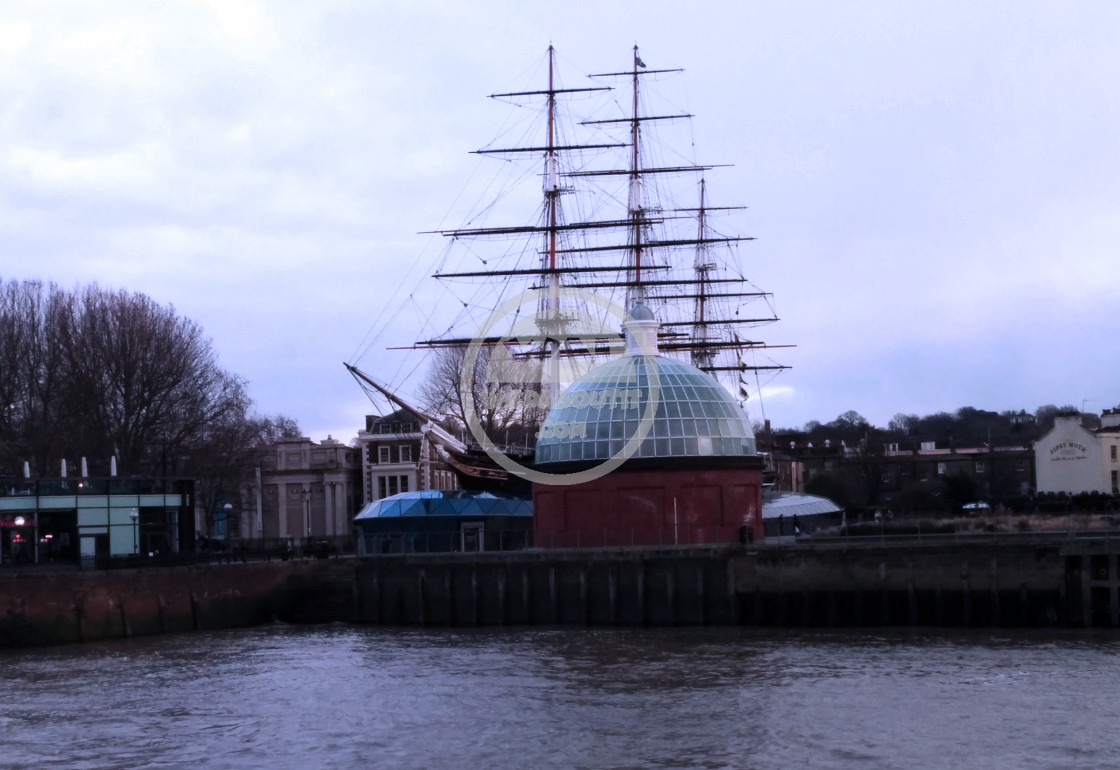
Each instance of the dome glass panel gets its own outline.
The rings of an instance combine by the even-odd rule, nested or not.
[[[557,400],[543,424],[537,443],[535,460],[539,464],[574,461],[605,461],[618,454],[629,439],[636,435],[649,404],[651,368],[646,357],[624,356],[597,367],[571,385]],[[707,374],[688,364],[658,355],[655,359],[659,393],[650,429],[632,458],[751,456],[756,454],[755,439],[747,417],[732,397]]]
[[[508,497],[486,492],[464,490],[450,491],[426,490],[402,493],[368,503],[356,516],[354,520],[373,519],[391,517],[436,516],[532,516],[532,500]]]

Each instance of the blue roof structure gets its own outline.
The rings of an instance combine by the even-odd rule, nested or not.
[[[469,517],[508,516],[532,516],[532,500],[499,496],[490,492],[461,490],[455,491],[426,490],[402,493],[369,503],[355,517],[354,521],[394,517],[421,517],[444,516]]]

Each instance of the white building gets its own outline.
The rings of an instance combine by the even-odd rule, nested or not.
[[[1105,411],[1102,415],[1100,429],[1092,430],[1083,426],[1081,415],[1056,417],[1054,427],[1034,443],[1037,492],[1077,494],[1083,492],[1120,493],[1120,409]]]
[[[280,440],[259,454],[260,484],[251,484],[242,491],[242,504],[231,512],[229,536],[236,539],[259,539],[347,538],[350,533],[350,521],[360,508],[359,468],[360,462],[359,451],[329,437],[317,443],[306,437]]]

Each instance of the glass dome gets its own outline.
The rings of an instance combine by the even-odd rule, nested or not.
[[[623,356],[594,369],[571,385],[558,399],[543,424],[537,442],[535,460],[537,464],[568,462],[602,462],[619,455],[630,438],[637,434],[649,401],[650,372],[647,358],[640,356]],[[653,422],[633,458],[727,457],[755,456],[755,439],[747,417],[732,397],[710,376],[687,363],[656,355],[656,374],[659,391]]]

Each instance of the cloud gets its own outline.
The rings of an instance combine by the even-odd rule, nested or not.
[[[32,39],[31,25],[27,23],[11,22],[0,20],[0,56],[9,56],[26,51]]]
[[[339,365],[376,320],[385,331],[367,357],[393,377],[424,366],[383,350],[450,323],[468,289],[437,295],[428,278],[445,244],[416,232],[458,223],[493,175],[491,162],[467,155],[501,132],[512,109],[484,95],[543,78],[542,51],[554,40],[567,87],[625,61],[636,38],[647,64],[689,68],[664,84],[675,105],[698,116],[683,129],[700,162],[734,163],[709,179],[720,204],[748,204],[742,229],[759,240],[742,248],[746,275],[773,296],[782,323],[759,331],[768,342],[798,344],[772,356],[795,367],[762,390],[774,426],[830,419],[850,408],[880,422],[897,413],[997,404],[1032,409],[1037,401],[1107,400],[1119,384],[1100,352],[1117,332],[1110,295],[1117,281],[1120,92],[1112,83],[1120,63],[1114,39],[1120,8],[1092,1],[1072,7],[1009,3],[728,5],[697,1],[686,15],[668,3],[604,7],[578,0],[562,9],[508,4],[206,1],[93,3],[60,2],[9,4],[0,10],[0,251],[11,257],[4,275],[111,285],[151,294],[201,322],[222,350],[224,365],[248,377],[262,410],[292,413],[312,435],[360,417],[349,378]],[[590,27],[580,19],[593,9],[603,21]]]

